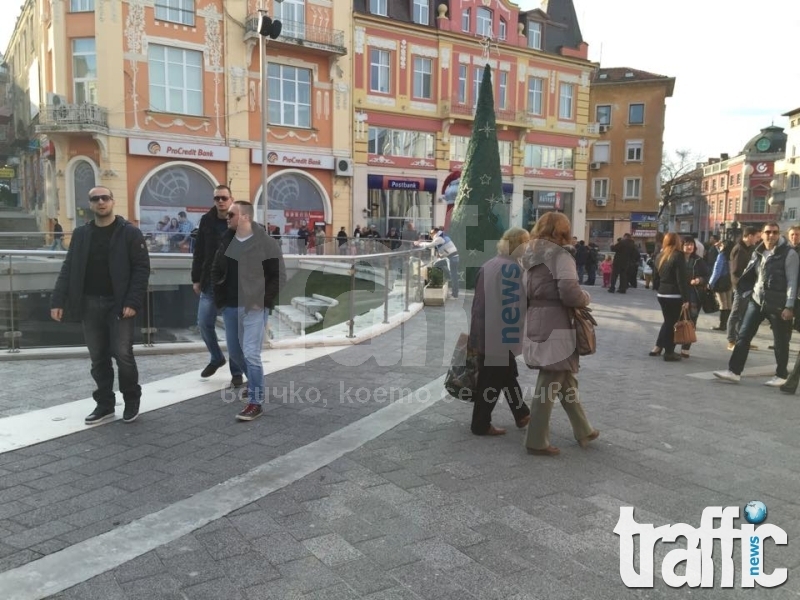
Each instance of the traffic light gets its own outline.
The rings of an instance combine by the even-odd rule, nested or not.
[[[273,40],[278,38],[282,29],[282,25],[281,21],[272,19],[266,15],[261,15],[259,29],[259,34],[264,37],[268,37]]]

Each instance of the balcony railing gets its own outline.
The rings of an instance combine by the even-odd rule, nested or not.
[[[93,131],[108,129],[108,114],[106,109],[94,104],[85,103],[81,104],[74,104],[46,105],[41,108],[36,132],[78,131],[85,130]]]
[[[476,107],[466,104],[453,103],[448,105],[444,105],[442,110],[443,116],[454,116],[458,118],[465,118],[473,119],[476,111]],[[495,118],[497,122],[523,124],[527,122],[519,116],[525,113],[518,113],[512,110],[506,109],[501,109],[495,108]]]
[[[345,39],[344,32],[340,30],[313,25],[301,22],[279,19],[282,24],[282,30],[280,35],[275,41],[314,48],[328,52],[342,55],[346,54]],[[256,14],[248,16],[246,23],[245,39],[257,39],[260,16]]]

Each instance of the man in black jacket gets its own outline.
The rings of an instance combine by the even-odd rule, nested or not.
[[[757,228],[750,226],[744,228],[742,235],[731,251],[729,263],[731,280],[733,291],[733,298],[727,324],[727,330],[728,350],[732,351],[734,349],[739,327],[747,306],[747,302],[737,290],[737,284],[751,258],[752,253],[758,240],[759,233]],[[758,348],[751,344],[750,350]]]
[[[626,293],[629,283],[628,270],[631,260],[634,256],[638,256],[638,251],[630,234],[626,233],[615,245],[611,246],[611,251],[615,252],[613,260],[611,281],[607,292],[614,293],[616,281],[619,277],[619,293]]]
[[[132,224],[113,213],[114,201],[112,192],[107,187],[94,187],[89,192],[90,209],[95,215],[94,220],[75,229],[52,296],[51,318],[57,321],[81,321],[91,361],[91,374],[97,386],[93,396],[97,404],[93,412],[85,418],[86,425],[95,425],[114,418],[115,411],[114,376],[112,358],[116,359],[119,378],[119,387],[125,403],[123,422],[133,422],[139,414],[141,390],[138,380],[138,371],[133,352],[134,318],[144,306],[150,272],[149,254],[141,231]]]
[[[227,213],[233,201],[231,190],[227,185],[218,185],[214,191],[214,206],[201,218],[194,247],[191,275],[194,292],[199,296],[198,311],[198,327],[202,338],[210,354],[209,363],[200,374],[201,378],[208,378],[215,374],[218,369],[226,364],[226,359],[220,347],[216,330],[216,321],[218,314],[213,297],[211,282],[211,268],[216,252],[220,245],[223,234],[228,231]],[[237,388],[243,386],[243,373],[239,366],[232,362],[229,366],[232,378],[232,387]]]
[[[286,278],[283,258],[280,248],[275,240],[268,236],[262,226],[254,222],[254,209],[252,204],[242,201],[235,201],[227,212],[229,229],[225,234],[213,262],[211,274],[216,306],[222,310],[230,360],[247,373],[249,404],[237,416],[237,420],[250,421],[261,416],[266,393],[261,355],[269,310],[273,308]]]

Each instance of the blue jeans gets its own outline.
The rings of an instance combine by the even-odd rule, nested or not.
[[[457,298],[459,294],[459,274],[458,270],[459,264],[459,258],[457,254],[448,257],[449,261],[450,278],[451,280],[452,294],[454,298]]]
[[[202,339],[210,353],[210,363],[218,365],[223,363],[225,359],[224,355],[220,347],[216,330],[216,320],[218,313],[211,293],[203,290],[200,295],[198,307],[198,326]],[[241,376],[243,372],[240,368],[231,361],[229,365],[230,371],[232,376]]]
[[[788,377],[789,344],[792,330],[792,321],[781,319],[780,314],[766,310],[751,299],[741,299],[747,302],[747,307],[740,325],[735,347],[729,362],[729,370],[736,374],[741,374],[748,356],[751,342],[757,332],[762,321],[766,319],[771,323],[774,340],[774,353],[776,361],[776,376],[784,379]]]
[[[241,307],[225,307],[222,311],[230,360],[231,364],[242,370],[247,376],[249,403],[260,404],[264,403],[266,392],[261,355],[268,317],[267,309],[254,310]]]

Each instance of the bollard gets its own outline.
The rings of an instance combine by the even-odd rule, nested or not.
[[[356,276],[356,264],[354,260],[351,264],[350,275],[351,279],[351,283],[349,303],[349,314],[350,318],[349,323],[349,332],[347,337],[351,339],[355,337],[354,332],[355,308],[355,298]]]

